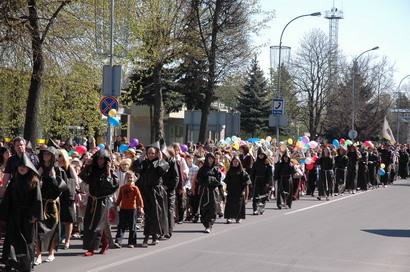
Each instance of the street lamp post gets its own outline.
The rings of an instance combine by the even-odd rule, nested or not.
[[[279,98],[283,97],[282,96],[282,92],[280,87],[281,75],[281,56],[282,40],[284,32],[288,25],[294,21],[298,19],[303,17],[314,16],[320,16],[321,14],[321,12],[316,12],[314,13],[306,14],[298,16],[289,21],[285,26],[282,31],[280,37],[279,47],[278,58],[278,72],[277,89]],[[277,142],[279,142],[279,123],[280,117],[278,114],[277,119],[276,134]]]
[[[406,78],[410,77],[410,74],[404,76],[400,81],[396,91],[397,95],[396,103],[397,117],[397,126],[396,137],[396,141],[399,142],[400,138],[399,140],[400,126],[399,112],[398,97],[399,99],[400,88],[402,83]]]
[[[356,57],[353,61],[353,66],[352,85],[352,115],[351,128],[352,134],[354,130],[355,132],[355,125],[354,127],[355,121],[355,79],[357,67],[357,60],[364,54],[371,51],[379,49],[379,47],[377,46],[363,52]],[[356,137],[351,137],[354,138]]]

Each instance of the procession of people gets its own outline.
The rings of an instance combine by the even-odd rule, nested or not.
[[[227,224],[238,224],[246,220],[246,204],[251,201],[254,216],[264,215],[266,202],[272,201],[278,209],[291,209],[294,202],[301,198],[313,197],[319,201],[328,201],[335,196],[389,186],[399,177],[405,179],[409,174],[410,145],[351,141],[343,139],[320,143],[311,140],[305,135],[294,141],[276,142],[273,138],[244,140],[234,136],[215,143],[211,141],[204,145],[191,143],[166,145],[163,140],[150,144],[144,145],[134,138],[129,141],[124,138],[114,144],[113,150],[91,138],[81,143],[48,140],[36,148],[19,136],[7,143],[0,142],[0,160],[1,202],[0,207],[1,237],[4,241],[1,260],[7,271],[32,271],[33,267],[56,260],[56,250],[69,250],[71,239],[82,239],[85,257],[90,257],[97,253],[106,254],[110,248],[137,247],[137,235],[142,235],[143,241],[140,247],[156,246],[162,240],[172,239],[175,224],[194,223],[200,222],[203,226],[204,233],[211,233],[216,219],[224,217]],[[127,245],[123,243],[124,234],[128,231]],[[42,257],[47,252],[47,258]]]

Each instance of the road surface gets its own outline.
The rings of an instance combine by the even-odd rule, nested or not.
[[[34,271],[55,271],[62,272],[87,271],[91,272],[104,271],[165,271],[169,272],[242,271],[264,271],[287,272],[318,271],[335,272],[358,271],[363,272],[410,271],[410,181],[398,181],[392,186],[355,194],[340,196],[329,201],[319,201],[314,198],[305,196],[300,201],[295,201],[292,209],[277,210],[273,202],[268,203],[264,216],[252,216],[249,202],[247,206],[247,219],[239,224],[225,224],[223,219],[218,220],[211,234],[204,234],[202,224],[187,223],[176,226],[175,234],[170,241],[160,241],[160,245],[143,248],[109,250],[106,255],[96,255],[92,257],[82,257],[83,251],[79,240],[74,241],[71,250],[60,250],[54,262],[36,267]],[[138,243],[142,243],[142,236],[139,232]]]

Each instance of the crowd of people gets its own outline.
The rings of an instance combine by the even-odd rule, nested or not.
[[[83,145],[50,140],[35,149],[20,136],[7,143],[0,142],[0,208],[1,234],[4,238],[2,260],[8,271],[32,271],[34,265],[55,261],[55,252],[59,249],[69,249],[72,238],[83,239],[84,256],[90,257],[97,253],[105,254],[109,248],[132,247],[137,246],[137,229],[143,232],[142,247],[157,245],[161,240],[172,239],[174,226],[185,222],[202,223],[205,233],[210,233],[216,219],[224,217],[227,224],[240,222],[246,218],[246,202],[252,202],[253,215],[264,215],[266,201],[276,201],[277,209],[292,208],[292,202],[304,195],[326,201],[334,196],[387,186],[399,176],[405,179],[408,175],[410,146],[404,145],[350,143],[345,145],[333,144],[319,144],[311,148],[269,141],[255,142],[237,141],[232,144],[178,144],[166,145],[162,140],[149,145],[133,144],[124,150],[125,139],[122,144],[115,144],[113,151],[101,144],[97,146],[92,138]],[[128,240],[125,246],[123,241],[125,231],[128,231]],[[115,226],[117,233],[111,236]],[[47,254],[47,258],[43,259],[42,254]]]

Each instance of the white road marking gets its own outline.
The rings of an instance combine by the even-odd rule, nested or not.
[[[366,191],[362,191],[358,193],[354,194],[352,194],[335,199],[329,201],[323,200],[324,202],[311,206],[295,210],[288,212],[287,212],[283,215],[288,215],[297,213],[315,208],[322,206],[323,206],[339,201],[356,196],[359,196],[364,194],[365,193],[370,192],[375,190],[368,190]]]

